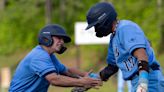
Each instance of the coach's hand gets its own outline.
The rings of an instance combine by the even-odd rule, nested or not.
[[[84,76],[86,77],[81,77],[81,79],[79,80],[83,81],[84,85],[83,87],[76,87],[71,90],[71,92],[85,92],[92,88],[98,89],[98,86],[102,86],[102,81],[98,79],[91,78],[88,76]]]
[[[99,84],[101,85],[97,85],[97,87],[95,86],[91,88],[93,88],[98,89],[98,86],[102,86],[102,82],[103,83],[101,79],[100,78],[100,77],[98,73],[94,73],[92,72],[93,70],[92,69],[84,76],[87,77],[99,80],[101,82]]]
[[[100,79],[96,79],[85,76],[86,77],[81,77],[80,80],[81,82],[84,86],[86,88],[98,86],[102,86],[102,81]]]
[[[102,81],[100,79],[98,74],[94,73],[93,74],[91,69],[88,73],[87,72],[85,76],[80,78],[80,80],[82,80],[83,81],[85,85],[82,87],[76,87],[71,90],[71,92],[85,92],[92,88],[98,89],[98,86],[102,86]],[[90,83],[87,83],[88,82]]]

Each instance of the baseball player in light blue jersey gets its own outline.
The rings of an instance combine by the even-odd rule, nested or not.
[[[109,35],[110,33],[112,34],[110,40],[108,49],[107,62],[108,65],[99,73],[100,76],[103,81],[107,81],[110,76],[116,73],[119,69],[122,71],[124,80],[131,80],[132,88],[132,92],[164,92],[164,79],[160,69],[160,65],[156,59],[152,49],[147,39],[144,34],[143,30],[135,23],[129,20],[117,20],[117,14],[112,4],[110,3],[104,2],[100,2],[102,3],[98,3],[90,8],[87,14],[87,19],[88,25],[86,29],[86,30],[92,27],[96,28],[95,29],[96,35],[98,37],[103,37]]]
[[[47,92],[49,85],[65,87],[92,87],[99,86],[103,83],[101,81],[97,79],[91,78],[87,72],[83,72],[73,68],[69,68],[63,65],[56,57],[54,53],[63,54],[66,49],[66,48],[63,43],[67,43],[71,41],[70,37],[66,34],[64,29],[60,26],[55,24],[51,24],[46,26],[42,29],[41,30],[38,37],[39,45],[36,46],[18,65],[10,85],[9,92]],[[93,75],[95,74],[90,73]]]

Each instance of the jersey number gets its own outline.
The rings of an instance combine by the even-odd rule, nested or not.
[[[127,70],[130,71],[131,71],[131,70],[134,66],[135,65],[132,57],[129,57],[125,62],[124,60],[124,64]]]

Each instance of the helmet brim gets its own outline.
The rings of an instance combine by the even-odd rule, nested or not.
[[[87,30],[96,25],[99,21],[96,21],[96,22],[89,24],[88,25],[85,29],[86,30]]]
[[[71,42],[71,38],[67,36],[63,36],[64,42],[67,43]]]
[[[57,35],[52,35],[55,36],[63,38],[64,42],[64,43],[68,43],[71,42],[71,38],[70,37],[66,35],[59,34]]]

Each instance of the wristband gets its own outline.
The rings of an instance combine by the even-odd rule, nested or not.
[[[148,84],[148,72],[147,72],[143,70],[141,72],[140,70],[139,77],[139,85],[140,83],[144,83]]]
[[[140,71],[144,70],[148,72],[149,72],[148,62],[144,60],[140,60],[137,62],[139,62],[138,66],[139,70]]]
[[[109,78],[111,76],[117,72],[118,71],[118,67],[110,64],[107,65],[109,66],[107,66],[102,70],[101,70],[99,74],[102,81],[107,81]]]

